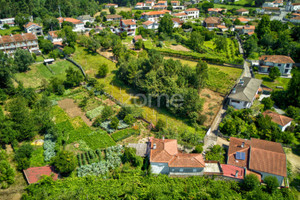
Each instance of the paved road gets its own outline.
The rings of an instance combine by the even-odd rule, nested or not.
[[[244,77],[252,77],[250,70],[249,63],[245,61],[244,64]]]

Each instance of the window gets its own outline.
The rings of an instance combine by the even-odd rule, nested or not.
[[[278,67],[282,66],[280,65],[282,64],[277,64]]]
[[[231,100],[232,103],[240,103],[240,101],[235,100]]]
[[[289,69],[285,69],[285,73],[289,73]]]
[[[185,170],[182,168],[180,168],[179,171],[182,172]]]
[[[193,169],[193,172],[197,172],[197,169]]]

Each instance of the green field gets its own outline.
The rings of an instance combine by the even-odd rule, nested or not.
[[[235,83],[235,82],[240,76],[242,72],[242,69],[236,68],[228,67],[217,65],[208,64],[208,73],[207,88],[220,93],[222,94],[226,94],[231,88]],[[165,59],[167,59],[171,58],[175,60],[180,60],[182,64],[186,64],[192,67],[193,69],[197,64],[197,62],[180,59],[171,57],[165,57]]]
[[[117,142],[127,138],[131,136],[132,135],[137,134],[139,131],[132,128],[128,128],[130,129],[126,129],[119,131],[116,132],[111,135],[113,139]]]
[[[63,133],[65,138],[67,138],[67,144],[70,144],[75,142],[80,143],[84,142],[84,143],[88,145],[89,148],[94,150],[99,148],[103,148],[111,146],[114,146],[115,144],[114,140],[104,131],[100,129],[101,130],[94,130],[86,125],[80,117],[71,118],[67,115],[63,109],[58,106],[54,106],[52,109],[51,113],[57,126],[58,130],[62,132]]]
[[[266,86],[271,88],[272,89],[276,89],[276,86],[281,86],[286,90],[288,86],[288,84],[290,80],[289,78],[284,78],[280,77],[273,81],[270,79],[268,75],[260,74],[255,74],[255,78],[263,80],[263,83],[262,84],[266,85]]]
[[[0,35],[4,36],[3,35],[17,34],[22,32],[18,26],[14,26],[16,27],[10,27],[10,29],[8,29],[0,30]]]
[[[233,9],[233,8],[238,9],[242,8],[249,9],[255,9],[255,7],[246,7],[241,5],[232,5],[218,4],[214,4],[215,9],[216,8],[220,8]],[[240,2],[245,2],[248,0],[243,0]],[[236,4],[238,4],[239,1],[237,1]]]
[[[30,70],[24,73],[19,73],[15,74],[15,78],[19,81],[23,82],[25,88],[26,87],[31,87],[36,88],[40,86],[42,82],[43,79],[48,80],[55,76],[59,78],[60,78],[64,79],[66,74],[65,71],[70,67],[75,68],[73,69],[78,69],[78,68],[68,61],[63,60],[61,61],[57,61],[53,64],[49,65],[49,67],[53,72],[54,74],[51,73],[47,67],[43,64],[34,64],[30,66]]]

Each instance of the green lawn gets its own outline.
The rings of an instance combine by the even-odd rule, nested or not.
[[[55,76],[64,79],[66,74],[65,71],[70,67],[75,68],[73,69],[78,69],[78,68],[68,61],[63,60],[61,61],[57,61],[53,64],[48,67],[52,70],[54,74],[51,73],[47,67],[43,64],[34,64],[31,66],[29,71],[23,73],[19,73],[15,74],[16,79],[24,83],[24,87],[32,87],[36,88],[40,86],[42,82],[43,79],[48,80]]]
[[[14,26],[16,27],[10,27],[10,29],[0,30],[0,35],[4,36],[3,35],[17,34],[22,32],[18,26]]]
[[[222,8],[231,9],[235,8],[238,9],[243,8],[248,9],[252,8],[255,9],[255,7],[246,7],[241,5],[232,5],[218,4],[214,4],[214,7],[217,8]],[[248,0],[242,0],[243,2]],[[235,2],[238,4],[239,0],[238,2]]]
[[[235,82],[240,76],[242,72],[242,69],[236,68],[228,67],[217,65],[208,64],[208,74],[207,87],[212,90],[218,92],[222,94],[226,94],[235,83]],[[194,69],[197,64],[197,62],[180,59],[171,57],[165,57],[165,59],[167,59],[171,58],[175,60],[180,60],[182,64],[186,64],[192,67]]]
[[[290,80],[289,78],[282,78],[280,77],[273,81],[270,79],[268,75],[259,74],[255,74],[255,78],[263,80],[263,81],[262,85],[263,84],[271,88],[272,89],[279,89],[275,87],[277,86],[281,86],[285,89],[287,89],[288,85],[288,84]]]

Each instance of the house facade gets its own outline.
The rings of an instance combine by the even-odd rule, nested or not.
[[[24,33],[20,34],[10,35],[4,36],[0,36],[0,51],[2,51],[10,56],[13,55],[18,48],[30,50],[28,51],[33,52],[39,52],[38,39],[36,35],[32,33]]]
[[[167,10],[163,10],[161,11],[154,11],[146,12],[142,14],[142,18],[148,21],[152,21],[154,22],[159,20],[159,18],[161,18],[167,13],[171,14],[171,11]]]
[[[173,28],[177,28],[181,27],[181,25],[185,22],[178,18],[172,18],[173,23],[173,25],[174,23]]]
[[[24,26],[25,32],[28,33],[32,33],[38,36],[42,36],[43,34],[42,26],[39,25],[35,23],[29,22],[25,25]]]
[[[276,177],[280,185],[284,184],[284,179],[287,175],[286,160],[286,156],[280,143],[263,140],[252,138],[249,140],[239,138],[231,137],[229,146],[228,151],[227,160],[227,164],[235,166],[244,168],[246,170],[246,174],[252,173],[258,176],[259,179],[263,181],[267,176],[272,176]]]
[[[107,4],[106,3],[105,8],[115,7],[113,8],[118,8],[118,5],[116,4]]]
[[[262,80],[247,77],[243,77],[239,82],[232,90],[229,96],[228,97],[229,101],[229,105],[232,106],[237,109],[241,109],[250,108],[252,105],[254,100],[258,97],[258,93],[262,82]]]
[[[58,36],[58,31],[49,31],[48,34],[48,40],[49,40],[54,44],[62,44],[63,40],[63,39]]]
[[[149,29],[154,30],[158,29],[159,25],[159,23],[151,21],[145,21],[147,22],[143,22],[143,26],[145,29]]]
[[[290,22],[295,23],[300,23],[300,16],[297,16],[292,18],[291,17]]]
[[[188,8],[190,9],[186,9],[185,12],[188,16],[188,18],[193,18],[194,19],[199,18],[199,10],[196,8]]]
[[[204,20],[204,24],[203,24],[208,30],[212,30],[216,28],[217,28],[218,25],[221,25],[221,21],[220,18],[216,17],[209,17]]]
[[[286,11],[296,11],[300,9],[300,3],[291,3],[290,1],[286,3],[286,8],[285,6]]]
[[[274,123],[278,124],[278,125],[281,130],[282,131],[286,131],[284,130],[292,124],[290,123],[294,120],[292,118],[282,115],[279,114],[275,112],[268,110],[263,113],[263,115],[266,117],[267,116],[271,117],[271,119]]]
[[[182,176],[203,175],[204,171],[205,163],[201,154],[187,154],[179,152],[177,148],[177,140],[173,139],[164,139],[150,138],[150,156],[149,156],[152,173],[157,174],[164,174]]]
[[[82,15],[77,18],[77,19],[81,21],[85,24],[88,22],[90,23],[94,23],[95,19],[89,15]]]
[[[239,9],[235,11],[239,14],[237,15],[249,15],[249,10],[242,8]]]
[[[271,67],[277,67],[280,71],[281,75],[286,76],[290,75],[291,73],[292,67],[294,63],[295,63],[291,57],[282,55],[264,55],[259,58],[259,71],[263,73],[269,73]]]
[[[81,21],[77,19],[71,18],[65,18],[59,17],[61,18],[58,18],[60,26],[61,26],[61,25],[64,21],[69,22],[73,24],[73,31],[76,32],[80,32],[85,30],[84,23]]]
[[[4,24],[6,24],[10,26],[15,26],[15,18],[3,18],[5,19],[0,19],[0,28],[2,28]]]
[[[188,15],[186,13],[182,12],[183,13],[174,13],[173,16],[177,17],[183,20],[184,20],[188,19]]]
[[[120,32],[125,32],[126,30],[127,34],[127,35],[131,35],[133,36],[135,35],[136,27],[136,21],[133,19],[122,20],[124,19],[120,20]]]
[[[106,15],[106,20],[109,21],[120,21],[122,18],[122,16],[120,15]]]

